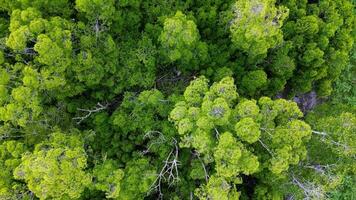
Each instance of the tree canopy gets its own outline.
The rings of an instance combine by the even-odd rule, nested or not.
[[[355,114],[355,58],[356,19],[354,0],[119,0],[0,0],[0,199],[12,200],[23,199],[28,200],[109,199],[128,200],[173,199],[279,200],[292,199],[352,199],[355,192]]]

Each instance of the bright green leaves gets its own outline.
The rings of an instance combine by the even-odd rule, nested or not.
[[[210,121],[217,125],[223,126],[224,125],[228,124],[229,116],[230,118],[231,111],[228,104],[224,98],[218,98],[213,101],[211,101],[207,100],[203,102],[202,107],[202,112],[207,116]]]
[[[207,56],[207,45],[200,41],[200,36],[198,30],[193,20],[189,20],[182,12],[179,11],[172,17],[165,19],[163,29],[159,37],[162,47],[162,54],[167,58],[169,62],[180,62],[183,69],[192,69],[197,68],[189,64],[199,61],[197,60],[205,60]]]
[[[234,79],[231,77],[225,77],[227,78],[223,78],[218,82],[214,82],[207,93],[205,98],[209,100],[220,98],[224,99],[228,105],[232,105],[237,99],[239,95],[238,94],[236,91],[237,88],[236,87],[234,83]]]
[[[287,185],[294,187],[297,179],[305,185],[322,184],[325,191],[339,184],[347,173],[354,173],[355,141],[355,119],[351,109],[339,116],[317,117],[310,121],[313,130],[303,120],[303,115],[296,103],[278,98],[316,90],[319,96],[328,96],[349,60],[349,54],[353,45],[355,18],[352,3],[348,0],[227,0],[165,1],[115,0],[0,0],[0,140],[0,198],[13,199],[19,198],[60,199],[98,199],[107,198],[127,200],[154,199],[159,195],[165,199],[238,199],[241,192],[241,199],[288,199],[292,191],[283,189]],[[349,93],[343,95],[346,99],[352,92],[352,67],[343,75],[350,82],[335,86]],[[73,126],[92,132],[66,134],[55,132],[48,141],[48,135],[58,128],[69,133]],[[84,123],[76,124],[73,120],[85,117]],[[250,100],[238,97],[237,88],[241,96],[255,98]],[[169,174],[170,166],[176,167],[177,171]],[[180,96],[188,81],[194,79]],[[217,82],[210,83],[202,74]],[[307,183],[309,176],[313,184]],[[303,199],[297,194],[294,198]]]
[[[232,185],[226,180],[222,177],[217,176],[213,175],[215,176],[210,177],[209,182],[204,186],[203,187],[196,190],[195,194],[198,198],[202,200],[209,199],[229,200],[233,199],[234,200],[238,200],[240,196],[240,193],[236,191],[236,189],[235,185]]]
[[[169,118],[175,125],[181,138],[180,147],[192,149],[201,155],[202,162],[206,165],[214,165],[210,173],[226,182],[231,187],[235,186],[233,180],[241,175],[262,176],[269,176],[282,179],[291,166],[296,165],[306,158],[306,145],[311,135],[311,129],[309,125],[299,119],[303,116],[296,103],[282,99],[273,100],[267,97],[261,97],[258,101],[243,99],[239,102],[233,79],[229,77],[224,78],[219,82],[215,82],[209,87],[207,78],[201,77],[192,81],[185,91],[183,101],[178,102],[170,114]],[[201,198],[213,195],[213,191],[207,192],[210,179],[208,184],[198,190],[197,196]],[[269,178],[260,180],[269,186]]]
[[[235,113],[236,117],[241,118],[249,118],[258,119],[259,115],[259,113],[260,109],[258,105],[257,105],[255,100],[243,100],[236,105],[234,113]]]
[[[271,163],[270,169],[273,173],[278,174],[289,169],[289,165],[295,165],[297,164],[306,157],[306,149],[304,143],[310,140],[311,134],[311,129],[309,125],[302,121],[298,120],[294,120],[289,122],[283,126],[278,126],[273,134],[272,145],[271,147],[274,147],[276,155],[272,158]]]
[[[37,10],[33,8],[26,8],[28,9],[22,11],[20,10],[14,10],[11,14],[10,26],[9,29],[11,33],[10,34],[6,41],[6,45],[12,49],[16,51],[24,51],[27,46],[27,41],[35,36],[32,34],[28,25],[30,24],[32,20],[36,19],[41,17],[41,13]]]
[[[37,92],[32,89],[24,86],[20,86],[11,90],[11,95],[7,96],[6,90],[3,89],[4,97],[0,98],[0,99],[4,99],[10,102],[0,107],[0,120],[6,122],[10,122],[14,125],[18,125],[22,127],[26,126],[30,122],[34,120],[39,116],[42,111],[42,107],[40,105],[40,101],[37,95]]]
[[[12,49],[18,51],[24,50],[26,47],[26,43],[29,37],[30,33],[27,27],[20,27],[20,28],[16,30],[11,33],[6,41],[6,45]]]
[[[54,42],[46,35],[42,34],[37,37],[37,42],[34,47],[34,50],[38,52],[40,54],[37,58],[38,62],[45,65],[61,67],[66,66],[65,63],[62,63],[64,54],[63,50]],[[59,72],[63,72],[65,70],[59,70]],[[70,38],[70,34],[66,34],[68,38],[68,35]]]
[[[5,85],[0,85],[0,106],[1,106],[8,100],[9,96],[8,91]]]
[[[124,174],[123,170],[117,168],[115,161],[111,160],[107,160],[102,163],[102,164],[95,166],[93,173],[94,185],[95,189],[100,190],[105,192],[106,196],[106,198],[118,198],[120,195],[120,185],[122,180],[124,176]]]
[[[319,30],[318,23],[318,19],[316,16],[310,15],[312,16],[306,16],[301,18],[296,21],[296,32],[299,34],[308,34],[312,35],[317,33]]]
[[[38,72],[32,68],[27,66],[28,67],[25,67],[23,71],[23,75],[24,75],[22,80],[24,85],[24,86],[34,88],[36,89],[44,86],[40,85],[40,76]]]
[[[237,142],[231,133],[227,132],[221,134],[219,138],[219,142],[217,146],[214,151],[214,158],[216,163],[216,167],[217,175],[226,178],[232,178],[236,176],[241,172],[245,174],[252,174],[258,170],[259,164],[257,157],[253,155],[245,149],[241,143]]]
[[[260,125],[253,120],[252,118],[248,117],[249,118],[244,118],[239,121],[235,126],[235,131],[237,135],[237,136],[241,138],[241,140],[245,141],[249,143],[253,143],[257,141],[259,138],[261,133],[260,129]]]
[[[187,133],[191,132],[193,129],[193,123],[187,118],[183,118],[185,119],[180,120],[178,126],[177,125],[178,129],[178,133],[181,135],[185,135]]]
[[[22,157],[21,164],[15,169],[14,174],[15,178],[24,180],[27,184],[28,188],[40,199],[45,199],[49,198],[54,199],[75,199],[79,198],[84,189],[91,184],[91,177],[83,170],[86,168],[87,162],[86,154],[84,150],[84,146],[78,135],[74,136],[66,135],[59,132],[54,132],[50,140],[36,145],[34,152],[25,154]]]
[[[21,162],[21,156],[25,151],[25,147],[23,143],[15,141],[4,141],[0,146],[0,169],[1,167],[0,176],[0,197],[6,199],[15,199],[17,194],[18,195],[26,192],[24,185],[18,182],[14,179],[12,174],[14,170]]]
[[[252,1],[245,0],[241,1],[237,1],[232,7],[232,18],[229,22],[232,42],[236,47],[249,54],[251,61],[261,57],[266,57],[268,49],[272,48],[280,44],[283,39],[283,35],[281,29],[284,20],[288,15],[288,9],[282,6],[277,8],[275,5],[275,0],[258,0]]]
[[[251,71],[246,74],[243,78],[241,83],[241,87],[244,88],[245,93],[251,96],[261,89],[267,85],[267,74],[262,70],[254,70],[256,71]]]
[[[0,77],[1,77],[0,81],[0,85],[6,85],[10,80],[10,76],[8,72],[4,69],[0,68]]]
[[[156,177],[156,172],[149,163],[149,160],[144,158],[136,158],[127,163],[124,172],[125,176],[121,183],[121,190],[120,194],[117,199],[122,200],[130,200],[143,199],[147,194]]]
[[[184,102],[180,102],[176,104],[174,108],[170,113],[170,119],[175,121],[179,121],[183,119],[187,114],[188,111],[187,110],[186,103]]]
[[[178,102],[170,114],[170,120],[174,122],[179,132],[184,138],[181,145],[187,147],[191,146],[198,149],[200,153],[211,151],[214,144],[214,134],[219,134],[216,129],[217,126],[224,126],[229,124],[229,120],[231,116],[231,107],[238,97],[233,79],[230,77],[223,78],[220,82],[214,83],[209,89],[208,80],[204,77],[200,77],[191,82],[184,93],[184,97],[185,101]],[[212,133],[213,129],[215,133]]]
[[[303,113],[300,110],[297,104],[298,103],[287,101],[289,100],[282,99],[278,99],[274,101],[273,110],[277,112],[278,114],[278,116],[276,118],[276,122],[280,124],[286,123],[294,119],[297,119],[303,117]]]
[[[115,17],[115,10],[116,12],[115,5],[115,1],[113,0],[106,1],[96,0],[76,0],[76,9],[80,12],[85,13],[85,15],[87,19],[92,21],[93,22],[96,20],[102,20],[107,22],[111,22]]]
[[[191,82],[190,84],[186,89],[184,93],[184,97],[187,103],[194,106],[195,105],[200,105],[206,92],[208,91],[208,79],[205,78],[205,77],[201,77]]]
[[[213,134],[209,131],[205,129],[199,129],[199,128],[195,130],[194,135],[190,136],[186,136],[186,137],[182,139],[182,143],[180,145],[183,147],[191,147],[191,146],[198,150],[199,152],[206,155],[206,157],[205,159],[209,160],[211,159],[211,155],[210,154],[213,150],[213,148],[216,144],[216,142]]]

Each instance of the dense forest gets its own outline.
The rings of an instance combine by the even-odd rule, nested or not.
[[[354,0],[0,0],[0,200],[97,200],[106,199],[129,200],[303,200],[356,200],[356,44],[356,13]]]

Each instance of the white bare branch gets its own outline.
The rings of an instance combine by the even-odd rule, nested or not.
[[[93,109],[84,109],[78,108],[77,110],[82,112],[86,114],[85,115],[78,117],[74,117],[73,120],[75,120],[77,124],[79,124],[92,115],[92,114],[100,112],[103,110],[106,110],[108,108],[109,104],[107,103],[104,105],[99,102]]]
[[[215,135],[218,140],[220,135],[220,134],[216,127],[214,127],[215,132],[216,134]]]
[[[323,136],[328,136],[328,134],[324,132],[321,132],[313,130],[312,129],[312,133]]]
[[[303,191],[304,195],[304,200],[321,199],[325,199],[326,195],[325,192],[322,187],[310,182],[303,182],[298,179],[293,175],[292,176],[292,183],[298,187]]]
[[[150,152],[150,150],[154,145],[158,145],[166,143],[167,141],[164,135],[159,131],[149,131],[144,135],[144,139],[152,139],[156,137],[158,137],[152,141],[149,145],[146,150],[142,151],[143,156],[144,155]]]
[[[208,184],[209,177],[210,178],[205,165],[200,156],[200,153],[196,151],[192,154],[195,156],[197,156],[198,160],[200,161],[204,171],[205,175],[205,179]]]
[[[164,164],[156,178],[154,182],[152,183],[148,192],[148,194],[154,191],[158,191],[159,195],[158,199],[163,199],[163,194],[161,189],[163,184],[161,183],[166,182],[171,186],[179,181],[178,167],[179,163],[178,159],[179,149],[177,143],[177,142],[174,138],[172,142],[174,147],[173,148],[163,163],[165,163]]]
[[[334,145],[337,146],[342,147],[345,151],[350,150],[350,147],[347,145],[334,140],[332,138],[329,133],[316,131],[314,130],[312,130],[312,133],[318,135],[322,136],[323,137],[323,141],[329,142]]]
[[[263,143],[261,139],[258,139],[259,143],[265,148],[272,157],[274,157],[274,153],[269,149],[267,145]]]
[[[304,165],[304,168],[307,168],[312,169],[318,173],[323,174],[321,175],[326,175],[328,172],[329,171],[336,165],[334,164],[321,165],[317,164],[313,164],[311,165]]]

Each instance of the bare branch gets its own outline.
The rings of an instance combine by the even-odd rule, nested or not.
[[[268,131],[272,129],[262,128],[260,128],[260,130],[264,131],[266,133],[272,138],[273,138],[273,135]]]
[[[323,136],[328,136],[328,134],[324,132],[321,132],[312,130],[312,133]]]
[[[204,171],[205,175],[205,179],[208,184],[209,177],[210,178],[205,165],[201,158],[200,159],[200,155],[199,152],[195,151],[193,154],[195,157],[196,155],[199,161],[200,161]]]
[[[156,190],[159,194],[159,199],[163,199],[163,194],[161,189],[162,187],[162,182],[165,181],[171,186],[172,185],[179,181],[178,167],[179,163],[178,159],[179,149],[177,143],[177,142],[174,138],[172,142],[174,147],[167,157],[163,163],[165,163],[164,164],[160,171],[155,180],[150,187],[148,194]]]
[[[150,152],[150,149],[155,145],[159,145],[167,142],[167,141],[165,137],[161,132],[157,131],[149,131],[144,135],[144,139],[149,138],[147,139],[151,139],[157,136],[154,135],[157,134],[158,134],[158,138],[154,140],[149,145],[146,150],[145,150],[141,153],[144,155]]]
[[[327,141],[336,146],[342,147],[346,150],[348,150],[351,148],[348,145],[338,142],[332,139],[332,137],[330,136],[331,135],[325,132],[321,132],[312,130],[312,134],[313,133],[317,135],[319,135],[323,137],[323,141],[324,141],[328,142]]]
[[[269,149],[267,145],[262,142],[262,140],[258,139],[259,143],[265,148],[272,157],[274,157],[274,153]]]
[[[215,135],[218,140],[219,138],[220,134],[216,127],[214,127],[214,128],[216,135]]]
[[[76,117],[73,118],[73,120],[75,120],[77,124],[79,124],[86,119],[92,115],[92,114],[97,113],[108,108],[109,104],[107,103],[104,105],[103,106],[100,102],[92,109],[83,109],[79,108],[76,110],[86,113],[84,116]]]
[[[323,190],[321,186],[315,185],[314,183],[308,182],[302,182],[299,180],[293,175],[292,176],[292,183],[300,188],[303,192],[305,196],[304,198],[305,200],[320,199],[324,199],[326,195],[324,190]]]

